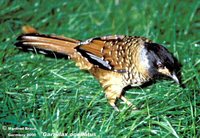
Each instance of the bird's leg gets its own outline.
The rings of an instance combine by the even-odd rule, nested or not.
[[[120,98],[122,91],[123,87],[119,85],[114,84],[110,84],[108,85],[103,85],[104,90],[109,103],[116,111],[120,111],[116,105],[116,103],[115,105],[117,99]]]
[[[133,108],[133,110],[134,110],[138,109],[128,100],[123,96],[121,94],[120,99],[124,101],[128,106]]]
[[[102,86],[104,90],[106,96],[110,105],[117,111],[119,111],[118,107],[116,105],[116,103],[115,105],[117,99],[120,98],[122,91],[124,87],[123,83],[122,85],[123,80],[123,76],[119,73],[105,70],[98,68],[94,66],[90,69],[90,73],[92,74],[98,79]]]
[[[124,101],[128,106],[132,106],[134,105],[123,96],[120,96],[120,99]]]
[[[119,112],[119,110],[115,103],[116,103],[117,98],[119,97],[118,94],[113,92],[108,89],[105,90],[107,91],[105,91],[107,99],[109,103],[115,110]]]

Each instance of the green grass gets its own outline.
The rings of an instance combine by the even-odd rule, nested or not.
[[[200,137],[200,60],[200,34],[199,9],[200,3],[196,0],[188,1],[164,0],[160,1],[156,0],[129,0],[125,1],[99,0],[69,1],[61,0],[57,1],[53,0],[38,0],[32,1],[18,0],[14,1],[10,0],[1,0],[0,3],[0,108],[0,133],[1,137],[6,137],[10,134],[36,134],[36,137],[43,137],[44,132],[51,133],[79,133],[83,132],[94,133],[99,137],[133,137],[137,138],[142,137],[179,137],[196,138]],[[91,75],[86,72],[79,70],[71,60],[59,59],[50,58],[32,53],[25,53],[15,48],[13,44],[21,31],[21,27],[27,24],[35,27],[42,33],[62,35],[83,40],[91,37],[100,36],[111,34],[120,34],[144,36],[164,45],[176,56],[183,65],[182,71],[183,77],[183,82],[187,85],[184,90],[171,81],[167,80],[159,81],[157,83],[145,88],[134,88],[127,91],[125,96],[141,110],[137,111],[131,111],[119,100],[118,105],[122,112],[118,113],[110,107],[98,82]],[[25,128],[23,127],[34,128],[34,130],[9,130],[9,128]]]

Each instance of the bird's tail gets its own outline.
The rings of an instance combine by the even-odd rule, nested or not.
[[[80,41],[74,39],[61,36],[49,35],[39,34],[34,28],[28,27],[22,27],[24,34],[20,35],[17,39],[17,41],[14,45],[26,51],[33,51],[44,54],[56,56],[57,58],[57,55],[67,56],[74,60],[75,61],[77,66],[78,66],[82,69],[86,69],[86,70],[90,69],[92,65],[84,58],[79,54],[76,52],[75,47],[78,46]]]
[[[71,56],[75,53],[75,49],[74,48],[78,45],[79,41],[74,39],[64,37],[60,36],[47,35],[35,33],[30,33],[32,34],[24,34],[20,36],[17,38],[17,42],[14,44],[18,47],[23,49],[24,50],[34,50],[44,54],[49,54],[53,52],[60,54]]]

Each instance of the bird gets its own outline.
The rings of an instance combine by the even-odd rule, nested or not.
[[[109,35],[100,37],[96,37],[88,39],[83,41],[71,38],[49,34],[45,34],[39,33],[33,28],[29,26],[23,27],[24,33],[18,36],[15,45],[17,47],[27,51],[38,51],[38,53],[47,54],[54,53],[63,55],[68,56],[69,59],[73,60],[78,67],[83,70],[87,70],[91,74],[98,80],[102,87],[105,93],[108,102],[116,111],[120,111],[116,104],[117,100],[120,99],[126,104],[130,107],[137,108],[125,97],[124,90],[127,86],[136,87],[142,86],[147,83],[155,80],[159,80],[167,77],[173,79],[176,83],[181,84],[181,78],[179,77],[180,71],[180,64],[176,58],[163,45],[156,43],[149,39],[144,37],[139,36],[117,35]]]

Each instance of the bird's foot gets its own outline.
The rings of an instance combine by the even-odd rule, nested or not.
[[[137,110],[137,108],[128,100],[123,96],[121,96],[120,99],[125,102],[128,106],[134,110]]]

